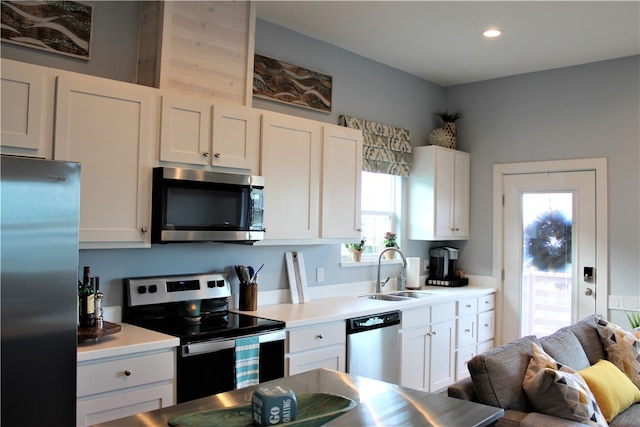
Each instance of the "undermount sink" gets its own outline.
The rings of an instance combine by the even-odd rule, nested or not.
[[[397,291],[399,292],[394,292],[387,295],[408,298],[421,298],[428,297],[434,295],[433,293],[424,292],[416,291]]]
[[[359,297],[364,298],[377,300],[392,301],[401,301],[409,299],[408,297],[400,296],[401,295],[383,294],[371,294],[367,295],[362,295]]]

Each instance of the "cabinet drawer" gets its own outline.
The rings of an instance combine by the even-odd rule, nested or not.
[[[455,316],[455,305],[454,301],[449,303],[441,304],[439,305],[431,306],[431,323],[436,323],[445,321],[453,319]]]
[[[458,316],[464,316],[474,314],[476,314],[478,310],[478,298],[465,298],[467,299],[458,300],[457,302]]]
[[[430,323],[431,313],[431,307],[422,307],[415,309],[402,311],[401,322],[401,329],[407,329],[415,327],[424,326],[428,325]]]
[[[495,311],[492,310],[478,314],[478,342],[482,342],[494,338],[494,327]]]
[[[78,366],[77,373],[77,395],[81,397],[97,393],[133,387],[165,380],[173,380],[175,367],[174,351],[113,360]]]
[[[459,318],[457,322],[457,347],[460,348],[476,344],[476,338],[477,334],[476,329],[476,315],[472,316],[468,316]]]
[[[490,294],[492,295],[487,295],[479,297],[478,296],[477,303],[478,312],[482,312],[492,310],[496,309],[495,308],[495,294]]]
[[[346,325],[342,322],[337,323],[316,325],[305,328],[293,329],[288,331],[288,348],[290,353],[318,348],[338,344],[344,344],[346,341]]]
[[[477,354],[475,345],[458,350],[456,353],[456,381],[469,377],[468,362]]]

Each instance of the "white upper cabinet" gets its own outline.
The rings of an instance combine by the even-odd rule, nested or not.
[[[146,87],[76,74],[63,72],[58,77],[57,88],[54,154],[54,159],[80,162],[82,179],[80,219],[80,248],[121,248],[150,246],[150,208],[152,155],[150,148],[156,135],[157,98],[156,91]]]
[[[210,103],[200,99],[168,94],[163,94],[162,99],[160,144],[160,160],[201,165],[207,165],[210,148],[210,128],[211,124],[210,117]]]
[[[362,164],[362,133],[352,129],[265,111],[262,116],[262,139],[261,172],[265,179],[265,240],[282,239],[306,240],[316,244],[321,239],[355,240],[360,238],[360,180]]]
[[[9,154],[52,159],[52,129],[54,86],[54,77],[50,76],[47,68],[9,60],[2,59],[1,72],[1,132],[0,153]]]
[[[322,126],[319,122],[273,113],[265,112],[262,116],[262,138],[261,173],[265,178],[265,239],[313,239],[319,236],[320,165],[322,134]]]
[[[409,225],[408,229],[409,239],[418,240],[458,240],[469,239],[469,195],[470,155],[466,153],[437,146],[414,147],[413,154],[413,163],[409,183]]]
[[[352,242],[361,239],[361,181],[363,137],[362,131],[334,125],[325,125],[323,131],[322,192],[322,214],[321,237],[347,239]]]
[[[217,103],[213,105],[208,101],[198,98],[165,93],[162,97],[160,148],[160,160],[195,165],[245,169],[257,175],[259,163],[259,138],[258,115],[254,109]]]
[[[213,107],[213,124],[212,153],[210,157],[211,165],[252,170],[254,174],[258,174],[259,169],[260,141],[259,115],[255,109],[216,103]]]

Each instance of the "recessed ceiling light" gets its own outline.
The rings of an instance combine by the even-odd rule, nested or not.
[[[500,36],[502,33],[503,32],[499,29],[495,28],[492,28],[485,30],[483,33],[484,36],[488,38],[494,38]]]

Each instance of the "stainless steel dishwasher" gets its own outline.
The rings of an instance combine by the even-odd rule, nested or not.
[[[400,311],[393,311],[384,313],[349,319],[346,326],[347,340],[347,373],[384,381],[397,384],[399,380],[399,365],[398,361],[399,347],[399,333]]]

